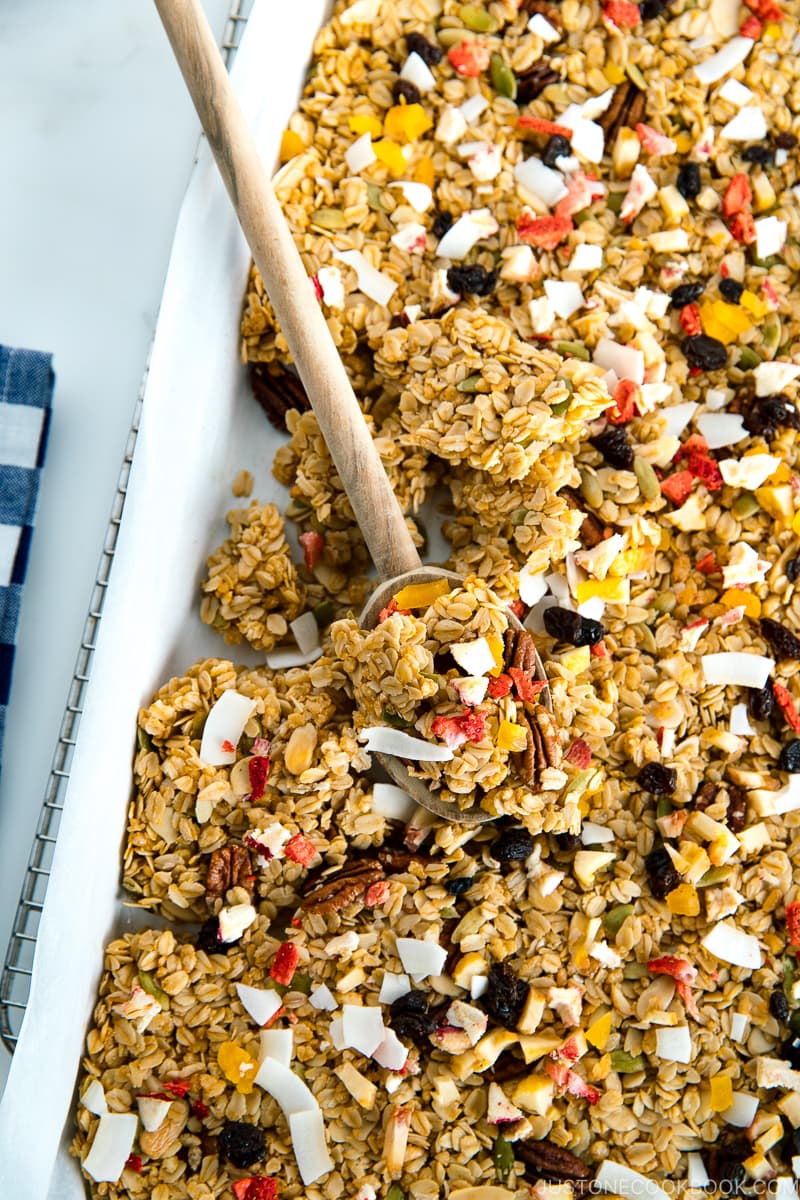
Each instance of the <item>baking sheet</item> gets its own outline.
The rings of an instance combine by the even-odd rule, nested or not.
[[[100,976],[104,944],[137,921],[135,912],[121,908],[119,882],[137,710],[160,684],[206,654],[225,655],[224,643],[198,620],[198,586],[206,556],[225,537],[224,511],[238,504],[229,491],[234,475],[244,466],[255,474],[255,497],[285,505],[286,494],[271,477],[270,466],[278,438],[250,397],[238,353],[238,316],[250,257],[207,147],[203,142],[179,218],[157,328],[124,515],[39,932],[30,997],[0,1110],[0,1195],[34,1200],[79,1200],[86,1195],[80,1170],[67,1151],[72,1132],[75,1083]],[[292,8],[291,23],[267,0],[254,6],[231,76],[267,166],[275,164],[281,131],[297,103],[315,32],[326,15],[327,0],[307,0]]]

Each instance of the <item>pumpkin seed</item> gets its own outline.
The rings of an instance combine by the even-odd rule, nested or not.
[[[724,882],[730,877],[731,869],[725,866],[717,866],[711,868],[696,882],[695,886],[697,889],[716,885]]]
[[[611,1052],[610,1058],[612,1070],[622,1074],[633,1074],[644,1070],[646,1065],[644,1057],[641,1054],[634,1056],[624,1051],[617,1050]]]
[[[519,508],[512,513],[511,518],[511,525],[517,527],[524,524],[529,510],[525,508]]]
[[[190,728],[190,739],[201,739],[206,721],[207,714],[203,712],[198,712],[193,717]]]
[[[457,919],[459,915],[457,910],[451,906],[440,909],[440,916],[444,919]]]
[[[384,707],[382,715],[383,721],[388,725],[394,728],[403,729],[409,729],[412,724],[391,709]]]
[[[151,973],[143,969],[139,968],[137,973],[140,985],[144,991],[154,998],[163,1008],[169,1006],[169,997],[159,986]]]
[[[765,318],[761,327],[762,335],[762,346],[769,359],[773,359],[780,345],[782,333],[782,327],[779,315],[775,312],[769,312]]]
[[[514,73],[499,53],[493,53],[490,62],[490,76],[492,85],[497,93],[513,101],[517,96],[517,81]]]
[[[312,984],[312,978],[307,974],[297,973],[293,976],[290,990],[301,993],[309,996]]]
[[[483,377],[478,373],[466,377],[456,385],[456,390],[463,393],[473,393],[477,391]]]
[[[641,91],[647,91],[647,84],[645,79],[637,65],[629,61],[625,66],[626,73],[633,84]]]
[[[637,625],[637,639],[641,647],[649,654],[657,656],[657,648],[653,634],[649,626],[644,623]]]
[[[386,211],[382,202],[382,190],[380,186],[376,184],[367,184],[367,201],[369,208],[375,211],[384,212]]]
[[[656,816],[659,818],[669,816],[673,811],[673,807],[669,799],[665,797],[660,797],[656,807]]]
[[[737,366],[744,371],[751,370],[757,367],[762,361],[761,357],[755,350],[748,346],[741,346]]]
[[[458,11],[458,17],[468,29],[481,33],[495,33],[499,28],[499,23],[492,13],[476,5],[463,5]]]
[[[591,357],[590,353],[587,347],[582,343],[574,341],[560,341],[554,343],[555,351],[563,356],[568,355],[583,361],[590,361]]]
[[[623,968],[623,978],[627,980],[632,980],[645,978],[648,974],[647,967],[644,963],[633,962],[625,965]]]
[[[311,223],[322,229],[329,230],[342,230],[346,228],[346,223],[344,215],[340,209],[328,207],[323,207],[312,212],[310,219]]]
[[[572,400],[571,395],[564,400],[551,404],[551,410],[554,416],[563,416],[568,410]]]
[[[669,613],[676,607],[676,595],[671,591],[665,591],[657,596],[653,605],[654,609],[659,613]]]
[[[615,213],[619,213],[623,204],[625,193],[619,191],[615,192],[609,192],[609,193],[606,199],[606,207],[611,211]]]
[[[153,749],[153,743],[148,733],[139,726],[137,729],[137,742],[140,750],[149,751]]]
[[[439,31],[437,36],[440,43],[443,47],[448,48],[461,44],[466,41],[474,41],[477,37],[476,33],[464,27],[447,27]]]
[[[501,1184],[505,1184],[514,1165],[514,1154],[512,1145],[499,1133],[493,1144],[492,1155],[498,1180]]]
[[[581,469],[581,494],[591,509],[599,508],[603,503],[604,499],[603,489],[595,472],[587,468]]]
[[[318,626],[325,629],[332,621],[336,610],[334,602],[330,600],[325,600],[316,605],[312,611]]]
[[[386,1192],[386,1200],[405,1200],[405,1194],[398,1184],[392,1184]]]
[[[634,911],[634,906],[631,904],[624,904],[612,907],[603,917],[603,924],[605,931],[609,936],[614,937],[618,933],[624,922]]]
[[[648,461],[637,455],[634,459],[634,471],[642,496],[647,500],[651,501],[660,497],[661,493],[659,482],[654,469]]]
[[[745,519],[750,517],[760,510],[760,506],[756,498],[750,493],[744,493],[735,500],[731,507],[735,516],[740,519]]]

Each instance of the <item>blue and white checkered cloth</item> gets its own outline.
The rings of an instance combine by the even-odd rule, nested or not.
[[[1,756],[6,713],[10,690],[16,631],[32,533],[40,480],[47,442],[54,380],[50,355],[34,351],[13,349],[0,345],[0,752]]]

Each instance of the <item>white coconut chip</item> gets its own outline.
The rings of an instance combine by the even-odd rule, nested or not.
[[[497,665],[491,648],[485,636],[465,642],[454,642],[447,647],[460,668],[470,675],[477,676],[483,675],[494,669]]]
[[[733,706],[730,716],[730,733],[737,736],[752,736],[756,733],[749,721],[747,705],[742,703]]]
[[[550,280],[545,280],[544,285],[545,292],[553,307],[554,312],[563,319],[567,319],[585,305],[585,298],[583,292],[578,284],[573,282]]]
[[[599,269],[603,262],[603,249],[598,245],[581,243],[576,248],[566,270],[578,272],[588,272]]]
[[[721,652],[703,655],[701,659],[704,680],[707,685],[740,686],[756,688],[760,689],[764,687],[769,676],[775,665],[775,660],[762,655],[745,652]]]
[[[290,1070],[293,1053],[293,1029],[287,1029],[265,1029],[260,1031],[260,1042],[259,1067],[268,1059]]]
[[[414,181],[401,181],[388,184],[389,186],[401,189],[404,199],[416,211],[422,213],[432,206],[433,200],[432,189],[426,184]]]
[[[318,659],[322,654],[322,646],[319,644],[311,650],[305,653],[292,647],[279,647],[266,654],[267,665],[273,670],[280,671],[308,665]]]
[[[100,1118],[89,1153],[81,1164],[83,1170],[97,1182],[118,1182],[127,1160],[132,1150],[138,1126],[138,1119],[134,1114],[105,1113]]]
[[[710,450],[734,445],[750,436],[749,432],[745,429],[742,416],[738,414],[722,412],[706,412],[700,414],[696,421],[697,428],[707,442]]]
[[[549,207],[556,205],[568,193],[563,177],[560,173],[548,167],[537,157],[533,156],[527,159],[518,161],[514,168],[515,179],[522,187]]]
[[[601,1165],[595,1178],[595,1186],[601,1191],[610,1192],[627,1200],[669,1200],[667,1193],[652,1180],[621,1163],[606,1159]]]
[[[689,1188],[696,1189],[704,1189],[708,1187],[710,1180],[701,1156],[699,1152],[690,1152],[687,1156],[687,1181]]]
[[[535,573],[531,571],[528,562],[521,569],[518,576],[518,588],[520,598],[526,606],[531,606],[536,603],[547,594],[547,585],[544,578],[544,573],[539,569]]]
[[[345,304],[345,296],[341,272],[338,267],[321,267],[317,272],[316,279],[322,291],[322,301],[329,308],[342,309]]]
[[[427,231],[421,223],[410,221],[400,227],[390,240],[397,248],[409,253],[424,252],[426,248]]]
[[[456,261],[462,261],[479,240],[492,236],[498,229],[498,224],[488,208],[484,208],[470,211],[462,215],[445,234],[439,243],[436,251],[438,255]]]
[[[417,52],[411,52],[400,70],[400,78],[412,84],[421,92],[427,92],[436,86],[435,78],[425,62]]]
[[[754,93],[748,88],[735,79],[728,79],[719,91],[718,96],[739,108],[747,104],[750,100],[754,98]]]
[[[377,727],[365,727],[360,731],[359,736],[368,752],[375,752],[415,761],[450,761],[453,757],[452,751],[446,746],[434,744],[389,727],[379,726]]]
[[[489,985],[489,975],[476,974],[470,979],[470,995],[473,1000],[478,999],[488,991]]]
[[[416,807],[414,800],[402,789],[396,785],[376,782],[373,786],[372,799],[372,811],[389,819],[407,822],[413,814]]]
[[[408,1056],[408,1050],[392,1030],[387,1029],[381,1042],[375,1049],[371,1056],[380,1066],[392,1071],[402,1071],[406,1064]]]
[[[476,93],[461,104],[457,110],[468,125],[473,124],[477,119],[489,106],[489,100],[481,93]]]
[[[752,49],[754,44],[752,39],[735,36],[715,54],[700,64],[696,64],[693,69],[696,77],[702,84],[710,84],[716,82],[732,71],[738,65],[743,62]]]
[[[527,29],[539,37],[547,44],[553,44],[559,41],[562,35],[550,23],[541,13],[535,13],[528,23]]]
[[[731,486],[745,488],[753,490],[761,486],[777,468],[781,460],[774,456],[764,453],[744,455],[741,459],[724,459],[719,461],[719,469],[725,483]]]
[[[356,140],[344,151],[344,156],[347,167],[351,174],[358,174],[376,161],[376,156],[372,148],[372,142],[370,132],[366,132]]]
[[[136,1101],[140,1120],[146,1132],[155,1132],[162,1125],[170,1109],[172,1101],[146,1096],[139,1096]]]
[[[768,130],[766,119],[760,108],[752,105],[746,105],[720,130],[720,136],[732,141],[748,142],[755,141],[760,141],[766,137]]]
[[[408,974],[401,974],[385,971],[383,977],[379,994],[379,999],[382,1004],[389,1004],[411,992],[411,983]]]
[[[429,976],[437,976],[441,974],[447,958],[447,951],[436,942],[419,938],[404,938],[398,937],[396,941],[397,951],[405,971],[417,982]]]
[[[307,654],[319,647],[320,643],[319,627],[312,611],[307,611],[289,623],[289,627],[301,653]]]
[[[323,1116],[319,1107],[291,1114],[288,1119],[292,1143],[298,1168],[304,1185],[309,1185],[333,1169],[333,1163],[327,1149]]]
[[[781,253],[785,243],[787,234],[788,224],[774,216],[769,216],[755,221],[756,241],[756,256],[762,260]]]
[[[687,1024],[671,1027],[659,1027],[656,1031],[656,1053],[659,1058],[672,1062],[687,1064],[693,1060],[693,1050],[690,1030]]]
[[[211,708],[204,724],[199,756],[202,763],[214,766],[228,765],[236,760],[236,748],[246,725],[256,706],[256,701],[237,693],[233,688],[225,691]]]
[[[759,364],[753,372],[757,397],[763,397],[773,395],[781,391],[789,384],[800,376],[800,366],[790,362],[778,361],[770,361]]]
[[[92,1079],[80,1098],[80,1103],[89,1111],[97,1116],[101,1116],[108,1112],[108,1107],[103,1087],[99,1080]]]
[[[754,936],[746,933],[727,921],[721,921],[701,939],[701,945],[710,953],[721,960],[747,969],[756,970],[761,967],[763,958],[758,939]]]
[[[334,249],[333,257],[349,266],[355,271],[359,290],[365,295],[381,306],[386,306],[398,286],[395,281],[372,266],[361,252],[357,250],[338,251]]]
[[[581,827],[580,835],[583,846],[591,846],[614,842],[614,834],[612,830],[605,826],[589,821],[584,821]]]
[[[746,1093],[734,1091],[732,1104],[718,1115],[729,1124],[739,1128],[747,1128],[752,1124],[759,1106],[759,1098]]]
[[[659,413],[664,429],[664,436],[669,437],[679,437],[691,421],[699,406],[696,402],[687,401],[667,407]]]
[[[747,1013],[736,1012],[731,1014],[730,1035],[731,1039],[740,1043],[744,1041],[749,1027],[750,1019]]]
[[[615,87],[609,87],[600,94],[585,101],[581,106],[580,111],[582,116],[588,120],[594,121],[605,112],[609,109],[616,89]]]
[[[309,1000],[312,1006],[319,1011],[334,1011],[338,1006],[335,998],[327,985],[323,983],[312,988],[309,994]]]
[[[355,1049],[369,1058],[382,1042],[386,1032],[380,1007],[359,1005],[345,1004],[342,1011],[342,1031],[345,1047]]]
[[[275,1016],[282,1006],[282,1000],[280,994],[273,988],[259,988],[237,983],[236,988],[239,999],[246,1012],[253,1018],[257,1025],[262,1026]]]
[[[316,1099],[303,1080],[288,1067],[272,1058],[266,1058],[261,1064],[253,1082],[275,1099],[286,1117],[298,1112],[307,1111],[318,1107]]]
[[[633,346],[626,346],[616,342],[609,338],[600,338],[593,354],[593,362],[602,369],[614,371],[619,380],[628,379],[639,384],[644,383],[645,373],[645,366],[644,355],[642,351]]]
[[[245,903],[221,908],[218,916],[219,938],[221,943],[227,944],[238,939],[244,932],[257,919],[257,912],[251,904]]]

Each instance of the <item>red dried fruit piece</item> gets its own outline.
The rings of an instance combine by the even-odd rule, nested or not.
[[[598,1090],[589,1084],[585,1080],[563,1063],[548,1060],[545,1064],[545,1069],[559,1091],[568,1093],[577,1097],[586,1099],[590,1105],[596,1104],[600,1098],[600,1094]]]
[[[516,227],[518,236],[525,242],[543,249],[553,250],[567,237],[574,227],[574,223],[570,218],[553,216],[535,217],[528,213],[523,213],[517,220]]]
[[[170,1095],[177,1098],[182,1098],[186,1096],[190,1089],[190,1082],[185,1080],[171,1080],[163,1083],[164,1091]]]
[[[790,728],[796,732],[800,733],[800,718],[791,695],[784,685],[777,683],[773,683],[772,688],[775,699],[781,709],[785,719]]]
[[[576,1036],[572,1035],[567,1040],[558,1050],[552,1051],[550,1056],[556,1061],[561,1061],[569,1064],[573,1064],[579,1060],[582,1055],[583,1051],[579,1042]]]
[[[755,41],[760,39],[763,31],[763,26],[761,21],[752,13],[742,24],[739,32],[741,36]]]
[[[516,599],[508,604],[509,610],[521,621],[525,613],[525,605],[521,599]]]
[[[639,7],[628,0],[608,0],[603,6],[603,14],[605,18],[620,28],[634,28],[640,23],[641,15]]]
[[[728,219],[748,209],[753,200],[753,195],[747,175],[743,173],[738,173],[732,177],[726,188],[722,205],[724,215]]]
[[[674,153],[676,149],[675,141],[657,130],[644,123],[637,123],[635,129],[638,138],[644,150],[648,153],[655,156]]]
[[[711,576],[719,573],[719,568],[713,551],[709,551],[695,564],[698,571],[707,576]]]
[[[315,274],[310,277],[318,302],[322,303],[324,296],[324,291],[317,275]]]
[[[603,640],[601,640],[590,647],[590,657],[605,658],[610,656]]]
[[[490,697],[494,699],[502,698],[510,693],[512,686],[512,678],[508,675],[504,673],[496,677],[490,678],[487,691]]]
[[[708,444],[705,438],[702,434],[697,433],[689,436],[686,440],[678,449],[673,457],[673,463],[676,464],[693,454],[707,454],[709,449]]]
[[[124,1165],[124,1169],[128,1169],[133,1171],[138,1174],[142,1172],[143,1164],[142,1157],[132,1152],[128,1157]]]
[[[192,1100],[192,1104],[191,1106],[193,1115],[200,1119],[203,1119],[209,1115],[209,1110],[207,1105],[200,1099]]]
[[[716,491],[723,487],[724,481],[718,463],[714,458],[698,455],[690,456],[688,465],[689,469],[695,477],[703,481],[708,491]]]
[[[607,409],[604,416],[611,424],[618,425],[624,424],[631,420],[637,413],[637,404],[640,394],[640,386],[631,380],[623,379],[616,384],[613,394],[614,407]]]
[[[479,742],[485,736],[485,718],[484,714],[466,708],[461,716],[449,717],[439,716],[432,721],[431,729],[434,735],[442,738],[450,749],[456,749],[468,741]]]
[[[221,749],[227,753],[235,753],[235,747],[233,743],[228,739],[224,739],[221,744]]]
[[[509,667],[508,674],[513,681],[517,694],[522,701],[535,702],[546,685],[545,681],[533,680],[526,672],[519,668]]]
[[[661,491],[675,506],[681,506],[687,499],[693,488],[694,477],[689,469],[684,469],[673,474],[661,482]]]
[[[591,749],[587,742],[580,738],[576,738],[570,746],[565,755],[565,759],[582,770],[588,768],[591,763],[592,754]]]
[[[670,955],[651,960],[647,964],[647,968],[650,973],[672,976],[676,983],[676,991],[683,1001],[688,1012],[694,1019],[699,1019],[699,1014],[691,988],[696,981],[697,971],[687,960]]]
[[[278,1183],[275,1177],[256,1176],[237,1180],[231,1186],[236,1200],[276,1200],[278,1193]]]
[[[784,14],[780,7],[775,0],[744,0],[745,5],[760,18],[762,22],[779,23],[784,19]]]
[[[722,279],[728,278],[730,273],[727,263],[723,261],[720,266],[719,271],[720,275]]]
[[[698,305],[693,303],[685,306],[680,310],[679,323],[687,336],[696,336],[703,333],[703,330],[699,307]]]
[[[378,906],[385,903],[389,899],[390,893],[390,886],[387,880],[381,880],[374,883],[367,888],[364,897],[364,902],[365,906],[370,907]]]
[[[790,944],[796,947],[800,946],[800,902],[793,902],[785,906],[787,907],[785,911],[787,930],[789,936]]]
[[[325,545],[325,541],[321,534],[314,531],[309,531],[300,535],[298,539],[303,549],[304,561],[306,566],[309,570],[313,570],[319,560]]]
[[[249,760],[248,770],[251,800],[259,800],[264,796],[267,777],[269,773],[270,763],[269,757],[261,756],[254,756]]]
[[[551,136],[560,136],[570,140],[573,132],[571,128],[530,114],[521,114],[518,119],[518,127]]]
[[[746,245],[750,245],[755,243],[757,237],[754,219],[750,213],[746,212],[739,212],[732,219],[729,226],[731,234],[736,240],[741,242]]]
[[[270,968],[270,976],[276,982],[285,986],[289,986],[295,972],[299,958],[299,950],[296,944],[292,942],[286,942],[280,946]]]
[[[302,835],[298,833],[287,842],[284,851],[285,857],[307,868],[316,856],[317,850],[313,843]]]
[[[567,218],[589,207],[594,200],[601,198],[605,195],[605,188],[603,184],[581,171],[577,171],[569,179],[567,185],[567,194],[557,204],[555,210],[556,217]]]
[[[478,41],[465,41],[459,45],[451,47],[448,53],[448,60],[458,74],[465,77],[477,77],[490,66],[491,52],[486,45]]]

